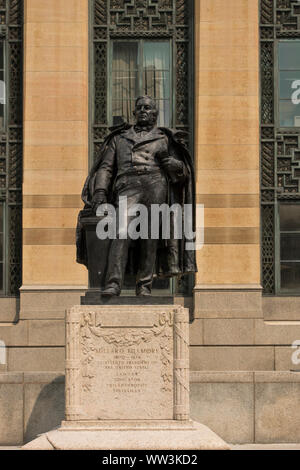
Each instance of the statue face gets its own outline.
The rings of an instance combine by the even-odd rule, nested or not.
[[[134,113],[134,115],[136,119],[137,124],[143,126],[147,126],[153,124],[153,125],[157,122],[158,112],[152,100],[148,98],[141,98],[137,103]]]

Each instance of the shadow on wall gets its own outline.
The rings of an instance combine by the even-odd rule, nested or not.
[[[25,428],[24,439],[25,443],[35,439],[38,435],[49,431],[60,426],[62,420],[64,420],[65,412],[65,394],[64,385],[65,379],[63,375],[58,377],[50,383],[46,384],[26,384],[25,389],[25,404],[27,401],[27,411],[25,408]]]

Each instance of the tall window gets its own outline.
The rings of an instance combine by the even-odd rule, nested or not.
[[[300,204],[281,203],[279,206],[280,242],[280,264],[279,291],[283,293],[286,292],[293,292],[298,293],[300,284]]]
[[[145,94],[153,97],[156,101],[159,111],[158,126],[170,126],[172,114],[171,89],[171,48],[170,41],[145,41],[141,40],[128,42],[118,41],[113,41],[112,62],[111,111],[112,119],[112,123],[117,123],[121,118],[127,122],[131,122],[136,98]]]
[[[261,203],[262,225],[262,282],[265,295],[300,295],[300,227],[299,223],[300,193],[300,21],[300,2],[293,0],[260,0],[261,86]]]
[[[0,0],[0,295],[18,295],[21,282],[22,232],[22,123],[23,119],[22,104],[22,93],[23,81],[22,77],[23,59],[23,0]]]
[[[136,98],[142,95],[146,95],[150,96],[156,100],[156,104],[159,111],[158,122],[158,126],[170,126],[172,119],[171,84],[171,48],[170,41],[152,41],[142,40],[136,41],[133,40],[129,41],[112,41],[112,52],[111,69],[108,94],[110,98],[109,105],[111,112],[109,119],[112,125],[117,125],[122,122],[132,122]],[[161,292],[169,293],[173,286],[168,279],[155,279],[153,285],[154,293],[157,288]],[[134,290],[135,282],[135,278],[127,275],[125,280],[124,287],[129,291]]]
[[[193,154],[193,44],[194,0],[90,0],[91,39],[93,46],[90,50],[91,81],[90,104],[91,116],[90,163],[92,164],[97,157],[103,141],[109,131],[109,127],[117,125],[124,121],[133,123],[134,102],[138,96],[146,94],[155,98],[159,112],[158,125],[176,128],[188,132],[190,149]],[[185,276],[181,284],[176,287],[177,292],[190,294],[193,281]],[[156,288],[167,289],[168,281],[156,281]]]
[[[277,219],[276,244],[276,293],[281,294],[300,294],[300,204],[297,200],[281,201],[279,192],[279,199],[277,203],[277,210],[274,217]],[[278,128],[300,128],[300,40],[287,40],[285,41],[278,41],[277,47],[278,53],[278,101],[277,99],[278,113],[277,124]],[[293,186],[293,178],[296,183],[300,175],[300,169],[297,168],[300,161],[300,150],[291,150],[287,145],[283,147],[283,152],[278,156],[277,165],[278,182],[279,188],[284,189],[287,185]],[[294,192],[296,197],[297,189],[295,185]]]

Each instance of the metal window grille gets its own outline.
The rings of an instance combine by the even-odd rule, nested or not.
[[[300,3],[296,0],[261,0],[260,7],[260,54],[261,84],[261,203],[262,225],[262,282],[265,295],[275,295],[278,291],[278,279],[280,275],[278,262],[279,236],[278,231],[277,210],[278,204],[282,201],[298,201],[300,197],[300,128],[280,128],[278,113],[278,77],[277,68],[278,60],[277,56],[278,40],[300,39]]]
[[[0,132],[0,201],[4,209],[4,238],[3,242],[4,250],[4,273],[2,294],[11,295],[17,294],[21,283],[22,235],[22,143],[23,121],[22,100],[23,78],[22,72],[23,66],[23,0],[0,0],[0,39],[4,45],[4,73],[6,88],[6,104],[5,117]]]

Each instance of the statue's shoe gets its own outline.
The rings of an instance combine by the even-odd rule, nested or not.
[[[114,287],[106,287],[101,293],[102,296],[107,297],[116,297],[120,295],[120,290],[118,288]]]
[[[150,297],[151,295],[151,291],[149,289],[143,288],[139,290],[136,293],[137,296],[142,297]]]

